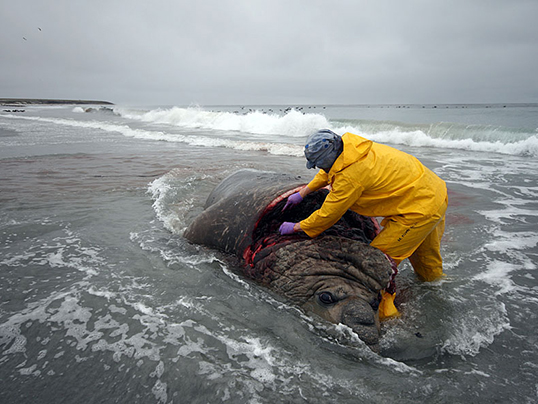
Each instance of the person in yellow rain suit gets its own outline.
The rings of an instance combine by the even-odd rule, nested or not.
[[[280,234],[290,234],[297,231],[304,231],[309,237],[316,237],[337,222],[348,209],[365,216],[385,218],[381,221],[382,230],[370,244],[392,258],[397,265],[405,259],[409,259],[418,277],[425,281],[434,281],[444,276],[440,251],[440,242],[445,228],[445,217],[448,201],[446,183],[413,156],[385,145],[379,144],[352,133],[345,133],[342,137],[325,128],[309,136],[304,150],[308,168],[321,168],[309,184],[288,198],[285,208],[300,203],[305,196],[330,184],[330,191],[321,207],[299,223],[284,222],[280,227]],[[393,303],[395,295],[383,292],[379,311],[381,319],[399,314]]]

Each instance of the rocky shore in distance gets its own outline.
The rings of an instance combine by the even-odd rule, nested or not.
[[[107,101],[87,100],[76,100],[54,99],[38,99],[16,98],[0,98],[0,105],[7,106],[11,106],[38,105],[100,105],[115,105],[112,103]]]

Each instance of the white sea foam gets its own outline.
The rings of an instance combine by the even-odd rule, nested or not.
[[[537,266],[534,260],[529,256],[528,251],[534,249],[538,244],[538,234],[531,232],[508,233],[498,229],[493,232],[492,240],[484,245],[483,249],[487,251],[487,256],[506,257],[503,259],[489,259],[486,270],[474,276],[472,280],[482,281],[495,287],[495,295],[501,295],[516,291],[520,291],[527,288],[517,285],[512,279],[512,273],[525,272],[535,270]]]
[[[514,155],[534,157],[538,156],[538,137],[535,135],[519,141],[512,141],[512,139],[508,139],[504,141],[494,141],[476,140],[473,138],[454,138],[456,139],[434,137],[420,130],[410,130],[402,131],[401,128],[394,128],[390,130],[370,133],[361,131],[360,126],[347,126],[334,128],[338,133],[348,132],[362,134],[366,137],[376,142],[402,145],[414,147],[431,147],[447,149],[454,149],[481,152],[487,152]]]
[[[504,304],[499,302],[493,302],[494,306],[496,306],[475,315],[463,316],[455,319],[451,329],[451,336],[445,340],[441,349],[446,352],[456,355],[461,355],[476,356],[482,348],[486,347],[492,344],[496,336],[506,330],[510,329],[510,325]]]
[[[512,232],[507,232],[497,229],[494,233],[491,241],[485,244],[484,248],[490,251],[497,252],[504,252],[510,254],[515,252],[534,248],[538,246],[538,234],[533,232],[520,232],[516,233]],[[517,256],[512,256],[512,258],[517,258],[519,262],[524,257],[518,254]],[[535,269],[537,265],[533,264],[525,269]]]
[[[182,215],[192,210],[193,200],[184,196],[193,193],[193,183],[197,179],[191,178],[186,180],[184,179],[180,182],[176,181],[177,178],[173,170],[151,182],[148,187],[148,192],[154,202],[153,207],[158,219],[164,224],[165,228],[174,233],[179,233],[187,226]]]
[[[502,261],[496,260],[488,264],[487,270],[473,277],[473,280],[478,280],[489,284],[495,286],[495,294],[498,295],[505,294],[517,290],[518,288],[515,283],[511,280],[510,274],[518,270],[519,265],[516,265]]]
[[[379,122],[376,128],[364,127],[361,123],[345,126],[330,122],[322,114],[304,114],[293,109],[284,115],[262,113],[258,111],[253,111],[243,115],[226,112],[214,112],[196,108],[181,108],[175,107],[167,110],[134,111],[115,109],[122,116],[147,122],[162,123],[183,127],[245,132],[257,134],[279,134],[291,137],[305,137],[310,133],[322,127],[332,129],[340,133],[349,132],[363,134],[374,141],[418,147],[433,147],[528,156],[538,156],[538,139],[536,135],[521,139],[508,129],[502,134],[497,134],[498,140],[492,140],[491,134],[492,129],[488,127],[484,128],[475,127],[472,131],[469,126],[452,125],[445,128],[439,133],[430,129],[426,132],[422,129],[404,128],[400,126]],[[378,130],[377,127],[392,126],[390,130]],[[497,128],[492,131],[498,132]]]
[[[538,157],[538,135],[528,134],[522,137],[507,136],[496,140],[491,140],[479,133],[469,133],[461,130],[450,136],[429,133],[419,128],[404,128],[394,125],[384,130],[362,129],[360,121],[349,125],[329,121],[322,114],[304,114],[293,110],[284,115],[266,114],[256,111],[243,115],[226,112],[216,112],[195,108],[173,108],[165,110],[138,111],[115,108],[115,113],[125,118],[149,124],[158,124],[160,130],[133,128],[127,125],[102,121],[92,121],[54,118],[10,116],[6,114],[7,118],[34,120],[62,125],[89,128],[118,133],[124,136],[142,139],[184,143],[204,147],[224,147],[239,150],[257,150],[279,155],[302,156],[302,142],[297,145],[297,138],[305,139],[308,134],[322,127],[331,129],[339,133],[349,132],[360,134],[377,142],[418,147],[430,147],[496,153],[521,156]],[[213,130],[214,134],[196,134],[197,129]],[[191,129],[188,135],[176,133],[180,128]],[[233,136],[234,133],[250,136]]]
[[[84,273],[88,276],[93,276],[97,275],[99,266],[103,264],[104,260],[100,257],[100,250],[95,247],[87,247],[83,245],[84,241],[73,235],[69,230],[65,230],[66,235],[54,239],[55,243],[48,243],[42,240],[37,240],[22,253],[15,255],[6,255],[0,260],[0,264],[13,267],[17,267],[31,265],[47,266],[53,268],[70,268]]]
[[[293,137],[303,137],[307,134],[322,127],[328,127],[329,123],[323,115],[317,114],[305,114],[293,109],[284,115],[273,113],[266,113],[256,110],[243,114],[228,112],[213,112],[196,107],[192,108],[184,108],[174,107],[170,109],[160,109],[148,111],[138,111],[116,108],[117,113],[127,118],[147,122],[172,125],[187,128],[200,128],[227,131],[245,132],[264,135],[268,134],[283,135]]]
[[[489,240],[484,244],[482,249],[488,258],[486,270],[475,275],[473,279],[492,285],[497,296],[519,291],[526,290],[525,296],[529,295],[530,290],[525,286],[517,284],[513,279],[513,274],[518,273],[525,274],[536,269],[537,267],[533,252],[538,245],[538,234],[533,231],[509,231],[503,230],[513,223],[521,224],[526,230],[533,221],[536,213],[535,205],[536,187],[520,187],[513,188],[509,186],[503,189],[502,197],[494,202],[502,206],[498,209],[482,210],[477,211],[487,219],[487,221],[495,224]]]
[[[236,282],[246,289],[249,290],[251,289],[249,284],[244,280],[234,273],[228,269],[228,267],[222,263],[220,263],[222,269],[224,273]]]

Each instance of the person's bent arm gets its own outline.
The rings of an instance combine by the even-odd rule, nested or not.
[[[355,181],[351,181],[347,178],[342,178],[337,185],[330,191],[320,209],[316,210],[307,218],[301,221],[298,228],[306,233],[309,237],[315,237],[336,223],[345,213],[359,198],[362,193],[363,188]]]
[[[303,199],[308,195],[313,192],[308,186],[309,185],[305,185],[299,192],[299,193]]]

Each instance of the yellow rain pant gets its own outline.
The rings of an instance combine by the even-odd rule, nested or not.
[[[424,221],[411,225],[404,225],[389,218],[385,219],[382,223],[384,227],[382,231],[375,237],[371,244],[391,257],[398,264],[408,257],[416,273],[423,281],[434,281],[444,276],[442,265],[442,258],[440,252],[440,244],[445,226],[445,214],[447,207],[447,199],[435,215]]]
[[[379,249],[394,259],[397,265],[406,258],[409,258],[415,272],[423,281],[434,281],[444,276],[440,251],[440,244],[444,231],[447,200],[436,214],[426,221],[410,226],[406,226],[389,219],[384,223],[385,227],[373,241],[371,245]],[[379,308],[379,315],[381,320],[400,315],[394,304],[395,295],[382,291],[382,298]]]

